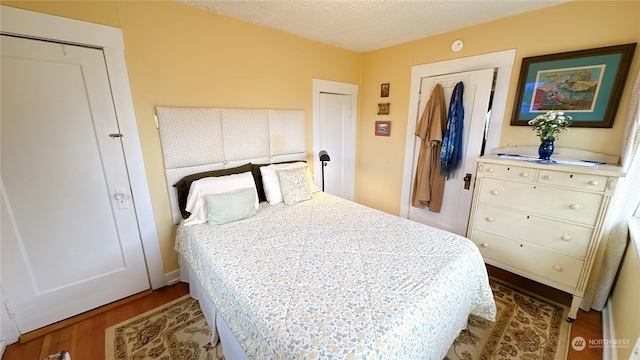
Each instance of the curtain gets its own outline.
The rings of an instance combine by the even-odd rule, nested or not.
[[[620,180],[610,202],[609,211],[605,219],[602,238],[581,306],[582,309],[587,311],[591,308],[600,311],[604,308],[625,250],[627,245],[628,233],[628,222],[633,215],[640,201],[640,71],[636,77],[631,97],[622,141],[621,164],[628,174]]]

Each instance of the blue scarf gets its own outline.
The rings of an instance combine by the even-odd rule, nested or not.
[[[452,94],[448,112],[447,123],[440,154],[441,164],[441,173],[448,179],[455,174],[455,171],[459,164],[462,157],[463,124],[464,116],[463,98],[464,86],[462,82],[458,82],[456,85]]]

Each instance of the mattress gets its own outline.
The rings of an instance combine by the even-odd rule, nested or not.
[[[203,224],[189,227],[179,225],[176,238],[176,249],[189,264],[210,299],[249,358],[265,359],[362,358],[442,359],[471,314],[494,321],[496,309],[483,260],[476,246],[466,238],[360,205],[319,191],[311,200],[291,205],[261,203],[257,214],[250,218],[222,225]]]

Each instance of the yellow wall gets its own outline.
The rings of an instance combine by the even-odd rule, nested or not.
[[[356,201],[395,214],[399,213],[409,95],[411,66],[511,49],[517,50],[509,93],[501,143],[536,144],[537,140],[530,129],[523,127],[509,127],[509,120],[522,57],[640,41],[640,1],[576,1],[459,30],[363,54],[347,51],[170,1],[1,1],[5,5],[122,28],[125,40],[125,53],[163,260],[166,273],[178,268],[173,247],[174,226],[171,217],[158,134],[153,122],[154,106],[195,106],[297,108],[306,109],[308,130],[312,128],[312,77],[360,85],[360,105],[357,131],[356,175]],[[620,151],[620,140],[630,89],[627,85],[613,129],[573,129],[561,137],[556,146],[586,149],[617,155]],[[389,116],[377,117],[380,83],[391,83],[390,97],[383,99],[391,103]],[[391,137],[374,137],[374,121],[392,119]],[[456,39],[465,40],[465,49],[457,54],[450,51],[450,43]],[[640,63],[636,55],[630,73],[635,75]],[[312,133],[307,131],[308,152],[311,153]]]
[[[399,214],[402,183],[411,71],[412,66],[512,49],[516,49],[516,57],[512,74],[500,143],[504,147],[508,142],[523,145],[536,145],[540,142],[529,127],[513,127],[509,125],[522,58],[568,51],[636,42],[640,42],[640,1],[575,1],[474,26],[363,54],[356,171],[356,201],[395,214]],[[583,149],[615,155],[620,155],[621,139],[632,82],[640,65],[640,49],[637,49],[613,129],[595,129],[573,128],[556,142],[556,146]],[[374,136],[374,124],[376,120],[392,120],[392,129],[390,138]],[[377,116],[377,102],[391,102],[389,116]],[[450,50],[451,43],[457,39],[462,39],[466,45],[461,52],[455,53]],[[390,98],[379,98],[380,84],[390,82]]]
[[[145,164],[163,259],[165,273],[178,269],[177,254],[173,249],[175,229],[172,221],[158,133],[153,118],[156,106],[232,107],[305,109],[308,129],[312,129],[312,78],[356,84],[360,82],[361,54],[348,51],[171,1],[80,2],[76,1],[6,2],[1,4],[122,28],[125,41],[125,53]],[[312,133],[307,131],[308,154],[312,153]]]
[[[166,272],[178,268],[173,247],[175,228],[172,224],[159,138],[153,120],[154,106],[278,108],[306,109],[307,128],[312,130],[312,78],[359,84],[361,55],[195,8],[172,2],[151,3],[138,1],[118,3],[125,40],[127,64],[155,215]],[[307,131],[307,153],[312,153],[312,133]]]
[[[1,0],[0,4],[17,8],[58,16],[114,27],[120,27],[117,5],[115,1],[96,1],[92,0],[82,1],[9,1]]]

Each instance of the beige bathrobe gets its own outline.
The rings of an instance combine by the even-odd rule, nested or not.
[[[447,116],[443,90],[441,85],[437,84],[433,89],[415,132],[415,135],[421,138],[420,149],[414,182],[412,196],[412,206],[416,207],[427,206],[431,212],[439,212],[441,209],[444,190],[445,178],[440,171],[440,155],[441,145],[443,138],[443,132],[446,127]]]

